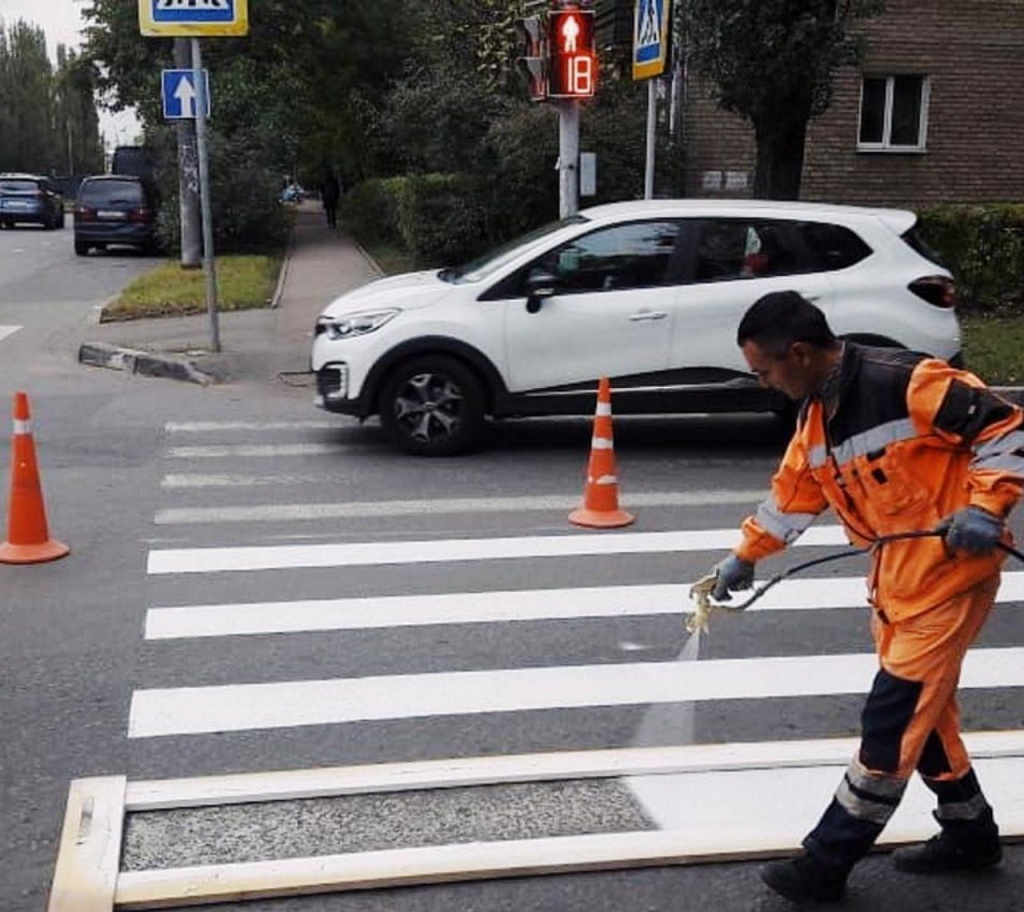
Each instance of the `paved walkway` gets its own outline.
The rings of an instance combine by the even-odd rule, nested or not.
[[[266,309],[218,313],[221,354],[212,353],[212,331],[208,314],[95,325],[85,335],[97,346],[90,351],[89,363],[113,367],[135,360],[130,352],[147,352],[153,356],[135,368],[138,372],[187,379],[188,369],[178,370],[180,364],[227,381],[271,379],[279,374],[308,371],[312,333],[317,315],[330,300],[381,275],[377,267],[345,233],[329,230],[318,203],[308,202],[300,206],[278,288],[276,306]]]

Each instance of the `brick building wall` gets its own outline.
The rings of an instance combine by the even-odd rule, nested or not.
[[[870,43],[860,71],[845,70],[837,78],[832,107],[808,129],[801,197],[808,200],[914,206],[946,201],[971,202],[1024,199],[1024,0],[887,0],[885,13],[861,25]],[[753,180],[754,153],[752,134],[745,121],[717,109],[705,88],[691,79],[684,122],[688,156],[687,192],[696,195],[749,196]],[[857,151],[862,76],[922,75],[929,79],[929,94],[926,143],[924,152]],[[746,188],[742,186],[741,172],[748,176]],[[728,189],[731,171],[733,190]]]

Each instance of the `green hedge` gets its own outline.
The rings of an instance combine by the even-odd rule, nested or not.
[[[940,256],[956,278],[961,311],[972,313],[1019,313],[1024,306],[1024,204],[1005,203],[980,205],[942,205],[921,210],[919,216],[923,235]]]
[[[346,228],[364,244],[386,244],[400,247],[411,254],[417,267],[451,265],[463,262],[493,246],[493,238],[489,225],[490,194],[479,179],[469,175],[444,175],[434,174],[369,180],[358,185],[346,195],[342,207],[342,215]]]

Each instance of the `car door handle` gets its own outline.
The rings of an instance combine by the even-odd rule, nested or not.
[[[667,312],[649,311],[641,311],[629,315],[628,319],[633,322],[654,321],[661,320],[667,317]]]

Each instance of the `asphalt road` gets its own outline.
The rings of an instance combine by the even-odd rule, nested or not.
[[[84,776],[125,775],[131,780],[477,756],[732,741],[767,741],[850,736],[856,731],[859,698],[848,694],[649,704],[560,706],[527,683],[521,692],[538,702],[529,711],[408,713],[394,702],[394,690],[411,681],[411,700],[441,680],[454,707],[475,694],[457,686],[459,674],[592,668],[596,678],[615,668],[676,662],[685,643],[679,615],[654,608],[624,615],[515,616],[494,624],[481,613],[498,606],[500,592],[577,589],[680,584],[700,576],[723,552],[699,543],[690,550],[556,556],[543,546],[586,536],[565,520],[580,491],[591,427],[583,420],[531,421],[497,427],[483,452],[454,460],[412,460],[389,451],[378,431],[314,411],[309,390],[280,383],[203,388],[80,367],[73,358],[93,308],[150,262],[133,256],[74,258],[68,232],[0,231],[0,326],[22,327],[0,339],[0,395],[28,389],[52,535],[72,546],[68,559],[32,567],[0,566],[0,666],[4,824],[0,836],[0,908],[17,912],[44,909],[69,782]],[[178,863],[191,852],[203,860],[234,860],[262,850],[330,852],[359,826],[388,846],[413,833],[426,842],[450,836],[468,821],[530,833],[534,827],[617,826],[644,811],[625,789],[466,793],[450,807],[399,803],[363,808],[356,824],[332,805],[299,810],[300,825],[258,809],[132,822],[125,864]],[[770,417],[615,421],[623,503],[638,515],[632,534],[733,530],[759,496],[783,442]],[[734,863],[438,885],[223,906],[257,912],[502,912],[506,910],[774,910],[786,908],[759,885],[756,863]],[[848,611],[769,611],[720,618],[700,646],[701,660],[838,657],[867,649],[865,614]],[[870,859],[856,872],[845,908],[859,910],[1024,909],[1024,856],[1013,848],[1001,873],[981,879],[916,880],[893,874],[885,856]],[[1020,728],[1024,706],[1017,688],[965,693],[965,717],[971,729]],[[262,626],[231,634],[187,626],[158,639],[153,625],[188,607],[205,624],[236,606],[275,603]],[[279,685],[359,680],[373,684],[351,710],[327,699],[301,701],[273,721]],[[196,551],[243,560],[236,548],[278,549],[301,560],[257,570],[185,572]],[[1023,646],[1024,624],[1012,605],[992,618],[979,646]],[[536,556],[468,560],[471,543],[505,538],[541,544]],[[440,615],[431,623],[393,623],[391,598],[423,596]],[[366,546],[371,558],[316,567],[303,563],[312,547]],[[339,599],[362,600],[368,619],[356,625],[357,604],[347,600],[323,629],[304,621],[305,613]],[[219,688],[226,688],[229,723],[202,730]],[[823,591],[858,572],[855,562],[821,572]],[[507,676],[490,678],[480,694],[521,686]],[[8,441],[0,437],[0,482],[7,490]],[[465,552],[453,559],[425,559],[455,541]],[[472,622],[449,615],[457,593]],[[749,808],[751,822],[765,819],[760,803]],[[154,571],[161,559],[178,570]]]

